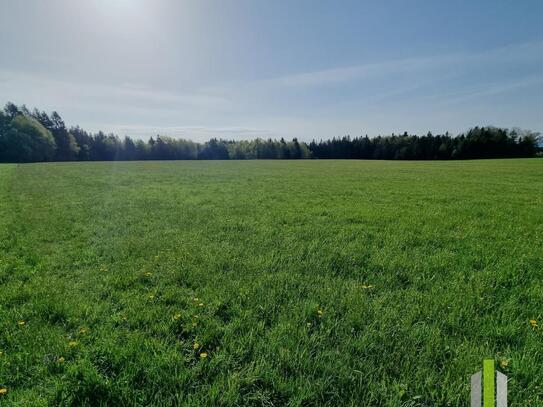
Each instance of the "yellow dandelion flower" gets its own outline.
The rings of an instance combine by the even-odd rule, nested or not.
[[[200,358],[203,359],[207,358],[208,357],[208,353],[204,352],[200,353]]]
[[[18,325],[21,326],[23,326],[27,323],[23,320],[19,320],[21,321],[18,321]]]
[[[6,388],[0,388],[0,395],[5,395],[8,391],[8,389]]]
[[[534,319],[532,319],[529,321],[531,326],[534,328],[536,328],[538,325],[536,320]]]
[[[322,317],[324,313],[324,312],[323,310],[319,310],[317,311],[318,317]]]
[[[177,321],[178,320],[181,318],[181,313],[176,313],[173,317],[173,319]]]
[[[74,348],[79,344],[75,341],[70,341],[68,344],[70,348]]]
[[[500,363],[501,368],[506,368],[508,366],[509,362],[506,360],[501,360]]]
[[[59,357],[57,360],[57,361],[59,364],[63,364],[65,362],[65,358],[63,357]]]
[[[198,305],[201,307],[205,306],[204,305],[204,303],[199,303]]]
[[[199,343],[195,342],[193,345],[193,349],[196,350],[200,347]]]
[[[373,288],[373,285],[365,285],[365,284],[360,287],[364,289],[369,289]]]
[[[193,300],[194,302],[198,302],[199,300],[199,298],[198,297],[194,297]]]

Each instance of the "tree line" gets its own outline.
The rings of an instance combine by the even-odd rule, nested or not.
[[[406,133],[399,135],[381,136],[370,138],[368,136],[352,138],[348,136],[318,142],[314,141],[308,145],[313,157],[327,159],[376,159],[399,160],[427,160],[509,158],[534,157],[541,151],[539,144],[539,134],[532,131],[516,129],[511,130],[487,126],[489,127],[475,127],[464,133],[457,136],[452,136],[447,133],[443,135],[434,135],[430,132],[424,136],[410,135]]]
[[[145,141],[101,132],[89,133],[78,126],[68,127],[57,112],[48,113],[9,103],[0,112],[0,162],[83,161],[142,160],[282,159],[401,159],[405,160],[533,157],[540,151],[538,133],[524,130],[511,130],[492,127],[476,127],[458,136],[429,134],[420,137],[406,134],[373,137],[346,137],[315,141],[307,144],[295,138],[290,141],[266,139],[245,140],[237,141],[212,139],[204,143],[158,135]]]

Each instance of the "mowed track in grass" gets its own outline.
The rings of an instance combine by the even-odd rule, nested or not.
[[[274,161],[67,163],[0,166],[0,387],[8,390],[0,399],[0,405],[161,405],[232,406],[236,405],[451,406],[468,405],[470,375],[481,368],[483,358],[493,358],[508,377],[511,406],[543,405],[543,329],[529,324],[532,318],[543,324],[543,160],[539,159],[442,162],[330,161]]]

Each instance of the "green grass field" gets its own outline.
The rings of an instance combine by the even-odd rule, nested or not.
[[[303,406],[468,406],[470,375],[481,368],[483,358],[494,358],[499,369],[509,376],[509,402],[516,406],[543,406],[543,159],[448,162],[324,161],[151,162],[0,165],[0,385],[2,406],[80,405]]]

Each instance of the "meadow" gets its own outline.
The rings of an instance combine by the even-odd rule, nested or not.
[[[235,161],[95,162],[0,165],[0,406],[112,405],[127,406],[468,406],[470,375],[481,368],[483,358],[494,358],[499,369],[509,376],[509,402],[516,406],[543,406],[543,159],[462,161]]]

